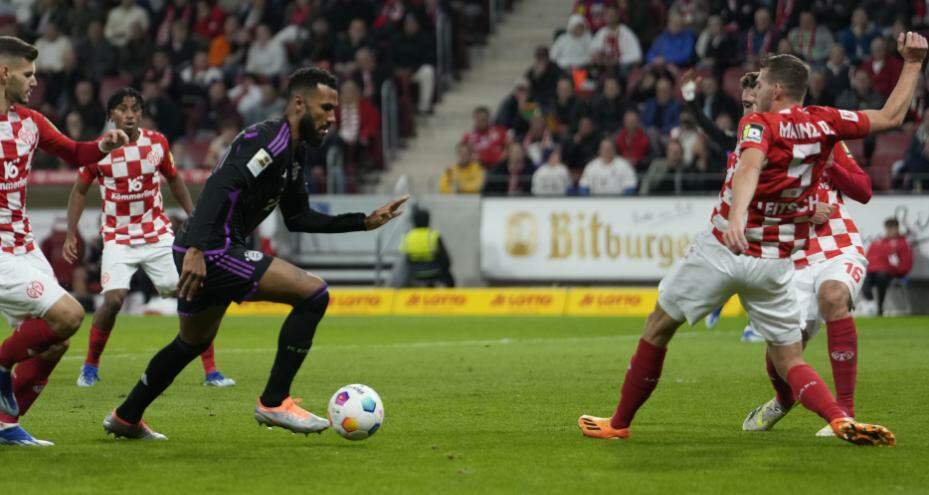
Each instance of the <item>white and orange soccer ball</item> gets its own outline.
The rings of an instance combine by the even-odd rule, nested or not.
[[[331,426],[338,434],[349,440],[363,440],[374,434],[382,425],[384,418],[384,408],[380,397],[372,388],[361,384],[350,384],[339,389],[330,399],[328,407],[328,414]]]

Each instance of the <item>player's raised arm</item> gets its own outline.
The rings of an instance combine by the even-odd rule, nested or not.
[[[82,173],[76,182],[71,191],[68,202],[67,215],[67,233],[65,242],[63,248],[63,255],[66,261],[73,264],[78,261],[78,244],[77,240],[78,230],[78,224],[85,207],[86,199],[86,195],[93,180],[86,180],[85,173]],[[82,172],[86,170],[82,168]]]
[[[926,38],[914,32],[908,32],[899,34],[897,43],[899,52],[904,60],[903,68],[895,86],[881,110],[864,110],[863,113],[870,119],[870,133],[875,133],[897,128],[902,124],[912,101],[924,58],[929,48]]]

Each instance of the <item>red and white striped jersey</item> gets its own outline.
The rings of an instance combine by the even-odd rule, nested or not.
[[[177,173],[166,138],[158,132],[142,129],[137,140],[113,151],[98,162],[79,168],[79,179],[87,185],[95,180],[99,181],[104,214],[101,219],[101,231],[104,241],[127,245],[135,245],[158,242],[168,236],[173,236],[169,221],[164,212],[158,172],[171,180]]]
[[[75,142],[62,135],[42,114],[25,107],[14,105],[4,114],[0,114],[0,184],[0,252],[16,254],[25,254],[35,249],[34,240],[26,210],[27,189],[28,179],[35,150],[40,148],[71,163],[89,163],[103,156],[96,142]]]
[[[744,117],[740,123],[739,154],[750,147],[764,152],[766,161],[754,195],[749,205],[745,233],[750,248],[742,254],[764,258],[790,258],[794,252],[805,248],[812,227],[809,221],[815,202],[814,194],[822,176],[828,157],[834,146],[840,139],[855,139],[867,135],[870,125],[866,114],[825,107],[812,106],[806,107],[795,106],[777,113],[755,113]],[[721,243],[723,234],[728,228],[729,209],[732,201],[732,165],[720,195],[720,202],[712,215],[713,233]]]
[[[830,177],[829,168],[820,181],[815,193],[815,201],[825,203],[833,206],[833,211],[829,219],[826,223],[814,226],[811,233],[805,249],[795,252],[792,257],[796,268],[801,268],[846,254],[858,254],[864,257],[865,253],[860,233],[857,226],[850,216],[844,204],[844,196]],[[833,152],[836,162],[843,160],[853,160],[846,146],[840,142],[835,147]]]

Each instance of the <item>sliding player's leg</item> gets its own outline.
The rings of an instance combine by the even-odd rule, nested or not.
[[[577,420],[584,435],[597,438],[628,438],[630,425],[638,409],[644,404],[658,384],[668,344],[685,318],[692,326],[729,299],[733,293],[731,274],[735,256],[708,233],[696,238],[693,245],[683,259],[676,263],[659,285],[659,299],[655,309],[647,319],[645,329],[632,358],[623,383],[619,402],[611,419],[584,415]]]
[[[290,390],[294,379],[309,351],[318,325],[325,313],[329,300],[328,288],[324,281],[281,259],[274,258],[259,282],[256,291],[251,299],[292,305],[292,309],[282,325],[278,340],[278,348],[268,381],[255,409],[254,416],[259,423],[269,426],[278,426],[300,433],[320,432],[329,426],[328,421],[301,408],[291,396]]]
[[[789,260],[775,259],[745,259],[742,266],[745,289],[739,294],[752,324],[766,339],[771,360],[778,373],[791,387],[795,401],[819,415],[829,423],[837,437],[850,442],[865,445],[892,445],[895,441],[892,433],[884,427],[854,422],[836,401],[829,389],[816,371],[804,361],[801,322],[805,319],[792,284],[794,272]]]
[[[152,358],[141,378],[121,405],[104,420],[104,427],[107,432],[116,436],[137,439],[152,439],[163,440],[167,437],[151,430],[142,419],[144,412],[149,405],[168,388],[178,374],[192,361],[209,347],[218,330],[227,306],[226,304],[216,304],[197,309],[196,313],[180,314],[180,331],[173,341],[163,348]]]
[[[778,372],[774,365],[770,352],[766,351],[765,356],[765,370],[775,392],[775,397],[749,411],[741,427],[745,431],[769,431],[788,413],[795,403],[791,387]],[[818,310],[816,298],[816,281],[821,265],[815,264],[795,270],[791,284],[793,291],[794,302],[799,310],[799,320],[807,323],[802,335],[804,346],[810,335],[815,335],[818,325]],[[789,304],[785,299],[782,304]],[[762,341],[766,340],[761,336]]]

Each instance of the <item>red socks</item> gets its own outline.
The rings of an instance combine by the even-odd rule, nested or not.
[[[214,352],[214,347],[212,342],[209,347],[200,355],[202,362],[205,374],[208,375],[213,372],[217,370],[215,361]]]
[[[660,348],[640,338],[637,349],[632,358],[622,386],[620,400],[616,410],[611,420],[611,426],[618,429],[627,428],[630,424],[637,410],[643,405],[657,385],[662,371],[663,363],[667,350],[666,348]]]
[[[92,324],[90,332],[87,355],[85,361],[85,365],[90,365],[95,367],[99,367],[100,358],[103,352],[110,335],[110,330],[103,330]]]
[[[770,356],[766,353],[765,357],[767,373],[776,392],[776,397],[781,406],[786,410],[790,409],[794,405],[795,401],[791,387],[778,373],[770,358]]]
[[[0,366],[10,370],[14,365],[46,350],[52,345],[63,340],[57,336],[51,328],[43,319],[33,318],[22,322],[6,340],[0,345]]]
[[[854,395],[856,386],[857,364],[857,333],[853,318],[849,317],[825,323],[827,328],[828,350],[835,386],[837,402],[844,408],[849,416],[854,417]]]
[[[14,369],[13,376],[13,389],[19,408],[19,416],[25,415],[48,382],[48,378],[60,360],[60,356],[51,361],[45,359],[41,356],[35,356],[19,363]],[[7,423],[17,423],[19,418],[0,413],[0,422]]]
[[[818,414],[829,422],[847,416],[844,410],[835,400],[830,391],[821,378],[813,368],[807,364],[793,366],[787,373],[787,380],[790,384],[794,394],[795,399],[808,409]]]

